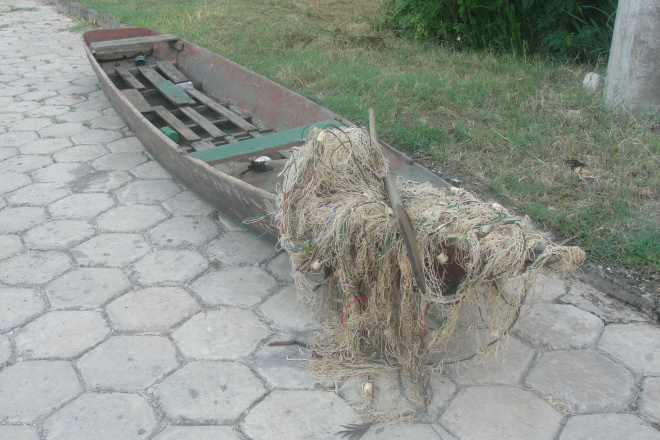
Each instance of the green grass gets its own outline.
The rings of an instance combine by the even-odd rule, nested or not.
[[[355,2],[308,0],[181,1],[83,0],[88,6],[132,24],[177,34],[254,70],[360,124],[367,124],[367,108],[376,108],[380,137],[449,178],[457,177],[484,199],[494,199],[531,218],[538,224],[555,232],[556,240],[582,246],[592,260],[605,264],[620,264],[649,274],[660,269],[660,137],[649,130],[654,120],[634,118],[621,109],[608,113],[602,103],[600,93],[592,97],[580,85],[587,70],[577,65],[486,53],[460,53],[448,48],[400,39],[383,26],[381,3],[377,0]],[[585,163],[593,178],[581,181],[565,162],[570,159]],[[569,109],[581,112],[577,119],[567,116]],[[595,69],[604,74],[604,65]]]

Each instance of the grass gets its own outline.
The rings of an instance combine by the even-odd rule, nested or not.
[[[652,119],[635,119],[621,108],[609,113],[603,106],[600,93],[592,96],[580,86],[587,69],[577,65],[485,53],[461,53],[448,48],[400,39],[383,26],[381,1],[344,2],[340,0],[243,0],[239,2],[196,0],[124,0],[81,0],[89,6],[131,24],[177,34],[252,69],[358,123],[366,125],[368,106],[376,107],[380,137],[448,178],[458,178],[483,198],[494,199],[531,218],[542,227],[554,230],[556,240],[582,246],[593,260],[607,265],[618,264],[649,274],[660,270],[660,137],[651,131]],[[585,163],[591,178],[581,180],[567,164],[568,159]],[[595,66],[595,70],[603,74],[605,66]]]

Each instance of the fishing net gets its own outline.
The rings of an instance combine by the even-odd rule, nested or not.
[[[470,192],[460,188],[440,189],[400,178],[394,183],[412,221],[424,266],[425,294],[418,288],[405,246],[392,211],[383,181],[388,172],[388,163],[365,129],[353,127],[327,130],[311,129],[308,142],[293,153],[283,172],[284,179],[278,199],[276,222],[281,229],[280,245],[289,253],[301,302],[314,303],[321,295],[332,315],[310,346],[314,355],[308,366],[321,375],[339,380],[351,379],[360,383],[365,407],[379,421],[397,422],[416,418],[413,406],[424,408],[431,398],[427,385],[430,370],[442,368],[456,339],[469,340],[474,349],[473,357],[491,354],[506,340],[539,269],[550,260],[555,260],[555,268],[565,272],[576,269],[586,256],[580,248],[545,244],[547,240],[532,229],[527,218],[511,217],[501,205],[482,202]],[[373,391],[370,385],[379,377],[397,374],[406,378],[398,381],[406,401],[394,402],[386,411],[372,404]]]

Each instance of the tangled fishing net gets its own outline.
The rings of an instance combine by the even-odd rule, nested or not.
[[[448,342],[457,338],[471,339],[475,355],[483,356],[497,349],[498,342],[505,341],[520,312],[520,308],[540,268],[552,259],[557,269],[565,272],[576,269],[586,256],[580,248],[554,245],[532,230],[527,219],[511,217],[501,205],[482,202],[468,191],[456,188],[440,189],[400,178],[396,180],[396,188],[412,221],[424,266],[426,293],[419,289],[383,183],[389,164],[365,129],[354,127],[328,130],[312,129],[307,143],[293,154],[285,169],[282,189],[278,197],[279,212],[275,219],[281,229],[280,244],[290,255],[300,300],[313,303],[321,294],[333,315],[310,346],[315,355],[308,366],[316,373],[339,380],[350,379],[361,381],[366,409],[378,420],[388,422],[411,420],[417,416],[409,403],[423,409],[431,399],[427,385],[429,372],[447,362]],[[381,377],[398,373],[406,378],[406,400],[385,411],[370,405],[371,383]],[[518,284],[509,282],[517,276]]]

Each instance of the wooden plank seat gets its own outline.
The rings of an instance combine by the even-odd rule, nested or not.
[[[218,102],[195,89],[191,89],[186,92],[201,103],[209,107],[209,108],[227,118],[231,122],[243,130],[250,132],[258,131],[258,128],[241,117],[232,111],[223,106]],[[256,137],[260,135],[259,133]]]
[[[100,50],[105,51],[119,51],[123,49],[130,49],[134,46],[148,45],[152,45],[155,43],[167,41],[177,41],[180,39],[176,36],[171,34],[164,34],[160,35],[157,35],[141,37],[136,37],[121,39],[101,41],[92,43],[89,45],[92,51],[96,52]]]
[[[205,131],[209,134],[214,138],[223,137],[228,143],[237,142],[237,141],[233,136],[229,135],[218,128],[214,124],[192,108],[190,107],[180,107],[179,110],[198,125]]]
[[[158,89],[169,101],[178,106],[189,104],[195,104],[195,101],[191,98],[183,91],[176,86],[172,81],[167,80],[154,70],[151,66],[144,65],[142,66],[138,66],[138,69],[142,75]]]
[[[301,144],[307,140],[307,135],[311,127],[325,128],[330,127],[341,127],[343,124],[335,120],[327,120],[321,122],[278,132],[229,144],[204,149],[190,153],[190,155],[206,162],[219,163],[262,155]]]

